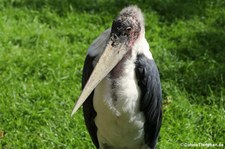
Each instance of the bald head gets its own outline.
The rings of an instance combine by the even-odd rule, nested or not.
[[[122,42],[126,41],[127,45],[132,46],[139,37],[141,33],[141,31],[144,31],[144,18],[142,13],[140,9],[136,6],[130,6],[123,9],[122,10],[119,14],[117,18],[113,21],[111,32],[112,37],[118,42]]]
[[[120,12],[118,17],[125,17],[125,16],[133,18],[133,20],[138,22],[139,24],[140,22],[140,26],[143,27],[144,27],[144,18],[140,8],[139,8],[135,5],[133,6],[125,7],[125,8],[120,11],[122,12]]]

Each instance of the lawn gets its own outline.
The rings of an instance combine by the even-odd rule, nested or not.
[[[112,21],[123,7],[129,4],[136,4],[144,11],[146,26],[146,37],[150,44],[152,53],[160,71],[163,93],[163,122],[157,147],[161,149],[171,149],[187,147],[193,144],[213,144],[225,146],[225,0],[219,0],[153,0],[144,2],[131,0],[116,1],[110,0],[77,1],[73,0],[0,0],[0,149],[29,148],[70,148],[85,149],[94,148],[86,129],[81,109],[71,118],[71,110],[81,91],[81,79],[83,63],[88,47],[99,34],[111,26]]]

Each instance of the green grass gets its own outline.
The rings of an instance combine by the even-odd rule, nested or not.
[[[74,103],[81,91],[81,79],[83,63],[87,50],[92,41],[103,31],[111,26],[112,21],[120,10],[128,4],[136,4],[140,6],[145,14],[146,26],[146,36],[150,44],[152,53],[159,68],[163,90],[164,106],[163,122],[158,145],[159,149],[181,148],[180,143],[221,143],[225,145],[225,57],[225,2],[221,0],[212,1],[208,0],[191,0],[187,1],[177,0],[158,0],[146,1],[142,3],[128,0],[120,1],[101,0],[76,2],[71,0],[60,1],[42,0],[1,0],[0,5],[0,130],[0,148],[84,148],[94,148],[85,127],[81,110],[71,119],[70,114]]]

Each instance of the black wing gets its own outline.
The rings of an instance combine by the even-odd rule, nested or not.
[[[85,120],[85,123],[89,133],[93,142],[97,149],[98,147],[99,149],[99,145],[97,137],[97,128],[95,124],[94,119],[96,116],[96,111],[94,110],[93,103],[93,99],[94,91],[92,91],[92,92],[86,100],[83,105],[83,112]],[[87,82],[94,68],[93,65],[93,61],[95,57],[90,57],[88,54],[87,57],[86,57],[83,69],[82,82],[82,90]]]
[[[159,73],[156,65],[154,61],[149,59],[145,56],[141,54],[137,56],[137,59],[135,63],[136,67],[135,70],[138,81],[138,84],[141,90],[141,99],[140,108],[144,113],[145,119],[144,130],[145,134],[144,136],[145,142],[151,149],[155,148],[158,138],[162,120],[162,94],[160,80]]]

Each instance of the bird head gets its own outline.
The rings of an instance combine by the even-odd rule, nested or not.
[[[126,44],[126,46],[131,47],[133,46],[135,42],[140,36],[144,30],[144,18],[140,9],[136,6],[131,6],[124,8],[119,14],[117,18],[113,21],[111,29],[111,33],[110,35],[112,40],[114,44]]]

